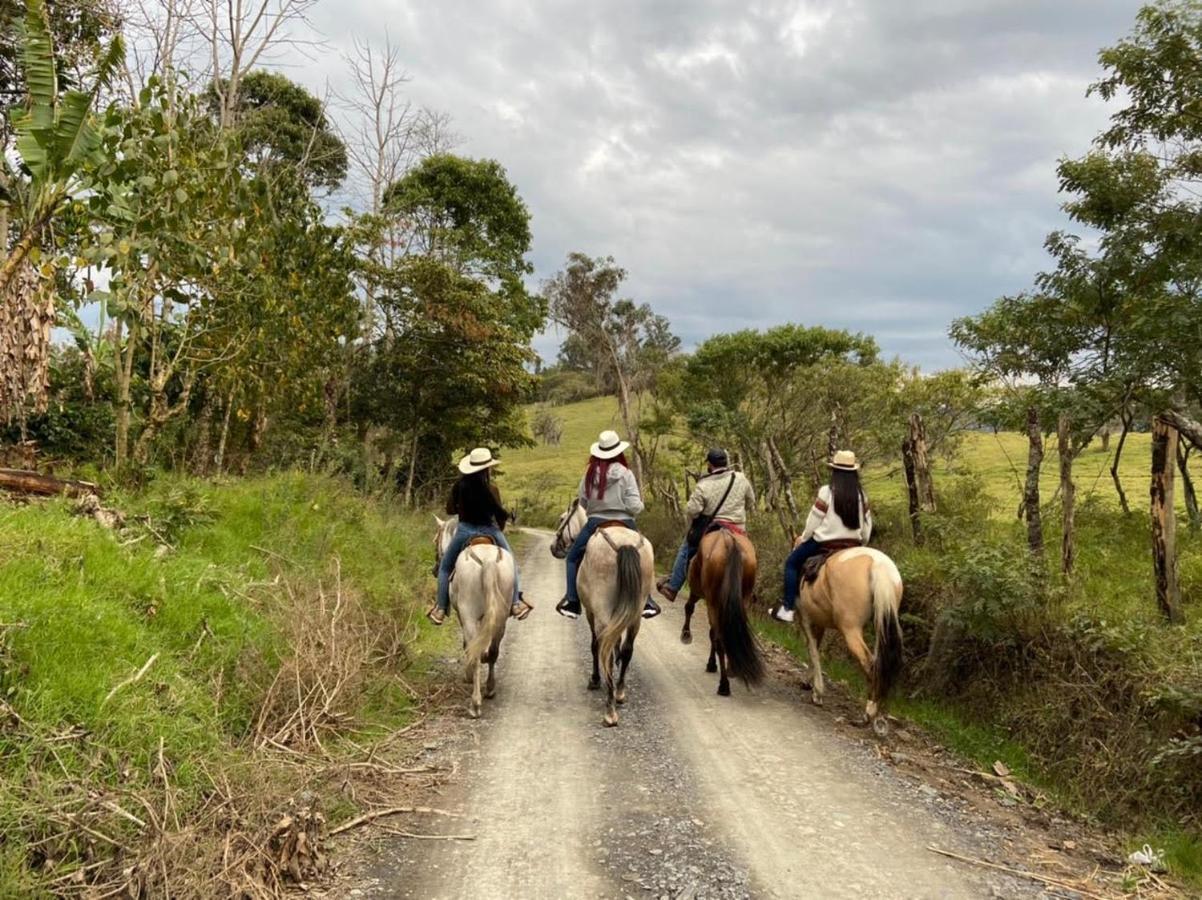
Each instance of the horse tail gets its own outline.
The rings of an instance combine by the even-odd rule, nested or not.
[[[759,646],[751,629],[744,606],[742,594],[744,563],[742,552],[737,541],[731,539],[729,545],[725,567],[717,598],[719,632],[726,657],[729,674],[742,680],[749,685],[758,685],[764,677],[764,668]]]
[[[481,561],[484,610],[479,629],[468,644],[465,653],[467,677],[471,678],[477,667],[483,660],[504,620],[509,607],[509,601],[500,588],[500,560],[490,554],[488,559]]]
[[[900,675],[903,663],[903,645],[899,614],[903,585],[900,574],[892,560],[882,555],[874,560],[869,573],[869,579],[874,612],[875,640],[871,689],[877,702],[884,701]]]
[[[614,657],[624,633],[638,622],[642,613],[643,601],[642,560],[639,547],[627,544],[617,548],[617,588],[615,605],[598,638],[598,648],[599,658],[606,682],[611,682]]]

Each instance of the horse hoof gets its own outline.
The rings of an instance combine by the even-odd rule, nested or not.
[[[878,737],[883,738],[888,737],[890,730],[890,726],[886,717],[882,715],[875,717],[872,721],[872,727],[874,732]]]
[[[603,722],[606,727],[613,727],[617,726],[619,720],[616,712],[611,714],[607,714],[604,718]]]
[[[716,673],[718,670],[716,663],[707,663],[705,671],[708,673]]]
[[[489,687],[484,694],[485,699],[492,699],[496,696],[496,691],[495,687]]]
[[[811,699],[814,706],[823,707],[823,698],[817,694],[813,694]]]
[[[478,719],[480,716],[480,707],[473,703],[468,709],[469,716],[474,719]]]
[[[717,694],[721,696],[731,696],[731,691],[730,687],[728,683],[723,683],[719,685],[717,690]]]
[[[684,631],[681,635],[681,643],[687,645],[692,643],[692,634]]]
[[[600,679],[590,679],[587,686],[589,690],[594,691],[599,690],[600,686]]]

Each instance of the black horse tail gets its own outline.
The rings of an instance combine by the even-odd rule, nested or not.
[[[883,702],[898,679],[903,666],[903,643],[899,617],[902,583],[892,560],[875,560],[870,571],[870,581],[874,614],[875,638],[874,656],[871,675],[870,698],[879,703]]]
[[[742,679],[749,687],[759,684],[764,678],[764,667],[759,646],[751,629],[743,602],[742,592],[743,574],[743,556],[737,542],[731,539],[726,564],[717,599],[719,615],[719,634],[727,660],[727,667],[730,675]]]
[[[617,549],[617,589],[615,605],[598,638],[598,648],[599,660],[607,683],[612,683],[612,673],[615,655],[625,632],[639,622],[644,604],[642,562],[638,546],[624,545]]]

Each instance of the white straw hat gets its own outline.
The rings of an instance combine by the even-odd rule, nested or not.
[[[592,456],[605,460],[615,458],[625,452],[630,446],[629,442],[623,441],[614,430],[606,430],[601,433],[597,442],[591,445],[590,452]]]
[[[838,450],[829,464],[830,468],[851,471],[856,471],[860,469],[860,466],[853,451],[847,450]]]
[[[459,471],[465,474],[469,474],[499,465],[499,460],[494,459],[489,448],[481,447],[472,450],[469,454],[462,458],[458,465]]]

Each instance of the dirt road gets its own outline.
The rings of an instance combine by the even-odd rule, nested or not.
[[[777,679],[752,693],[736,683],[732,698],[716,696],[716,676],[703,673],[707,646],[703,611],[694,645],[679,644],[680,603],[644,626],[635,649],[628,702],[619,728],[603,728],[601,694],[587,691],[588,627],[553,614],[563,588],[563,566],[549,555],[547,535],[534,534],[523,555],[524,588],[537,610],[525,623],[512,623],[502,651],[497,698],[486,703],[480,722],[463,719],[454,739],[426,749],[430,759],[458,758],[464,776],[433,800],[464,818],[419,823],[428,832],[473,834],[474,840],[426,841],[391,839],[379,846],[353,896],[413,898],[706,897],[941,897],[1042,896],[1032,885],[930,853],[931,844],[972,856],[990,856],[998,837],[989,825],[941,803],[934,792],[899,776],[879,759],[869,740],[850,740],[830,727],[831,712],[811,708],[795,686]]]

